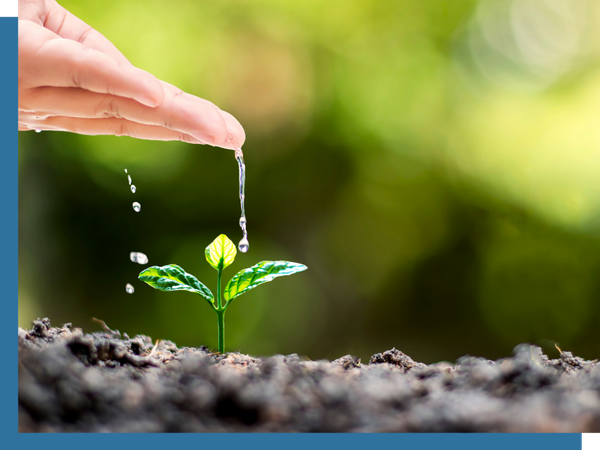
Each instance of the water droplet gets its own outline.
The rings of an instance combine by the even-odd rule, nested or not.
[[[125,173],[127,173],[129,171],[126,169],[124,169]]]
[[[136,187],[135,185],[131,185],[131,189],[132,193],[135,193],[136,191]]]
[[[136,202],[133,203],[133,208],[135,212],[140,212],[141,208],[141,207],[140,203]]]
[[[246,228],[247,222],[245,217],[243,215],[241,218],[240,216],[239,224],[243,231]]]
[[[148,257],[144,254],[140,252],[132,252],[131,251],[130,256],[131,261],[139,264],[143,265],[148,263]]]
[[[130,284],[126,284],[126,292],[129,294],[133,294],[134,292],[134,287]]]
[[[240,252],[245,253],[248,251],[249,247],[249,242],[246,237],[243,237],[240,241],[238,245],[238,248]]]
[[[43,131],[40,129],[35,129],[36,134],[37,133],[41,133]]]
[[[128,175],[128,180],[130,186],[132,184],[132,180],[130,175]]]

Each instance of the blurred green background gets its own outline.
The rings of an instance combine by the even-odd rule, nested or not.
[[[286,259],[307,264],[309,271],[273,282],[243,296],[227,313],[227,349],[258,355],[295,352],[316,359],[353,354],[363,358],[395,346],[419,361],[453,360],[464,353],[499,358],[521,342],[535,343],[556,358],[555,343],[588,359],[599,357],[600,328],[600,2],[547,0],[325,1],[258,0],[194,1],[107,0],[100,2],[63,1],[59,3],[108,37],[134,64],[191,93],[210,100],[237,117],[246,129],[247,209],[250,248],[225,273],[227,279],[240,270],[264,259]],[[203,300],[193,294],[156,292],[136,279],[142,267],[129,261],[129,251],[146,252],[152,265],[179,264],[214,289],[216,273],[205,261],[204,248],[221,232],[238,241],[237,165],[231,151],[176,142],[152,142],[123,137],[85,136],[56,132],[20,132],[19,325],[29,328],[33,318],[48,316],[56,326],[68,321],[88,332],[99,329],[92,316],[123,332],[173,340],[179,345],[216,347],[216,319]],[[126,167],[138,189],[133,195],[128,188]],[[126,282],[136,287],[133,296],[125,293]],[[132,211],[133,200],[142,203],[141,213]]]

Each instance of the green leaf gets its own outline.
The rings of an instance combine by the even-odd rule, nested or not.
[[[206,248],[205,253],[208,263],[218,271],[221,264],[221,269],[224,269],[234,262],[237,252],[235,244],[225,235],[221,234]]]
[[[306,270],[307,266],[293,262],[283,261],[263,261],[247,269],[242,270],[238,273],[229,281],[224,290],[224,298],[229,301],[258,286],[264,283],[269,282],[278,277],[289,275]]]
[[[214,301],[214,297],[211,291],[194,276],[185,272],[180,266],[172,264],[161,267],[155,266],[147,268],[140,273],[138,278],[154,288],[165,292],[178,291],[187,291],[199,294],[212,304]]]

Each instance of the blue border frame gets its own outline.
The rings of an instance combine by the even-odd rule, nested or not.
[[[18,149],[17,130],[18,94],[17,90],[18,76],[18,55],[17,51],[18,21],[16,17],[0,17],[0,87],[0,131],[2,138],[2,156],[0,164],[0,203],[2,207],[2,218],[0,222],[0,230],[2,238],[0,245],[0,271],[3,275],[3,298],[5,307],[9,317],[18,319]],[[0,337],[7,342],[13,342],[13,348],[8,350],[9,358],[3,358],[2,364],[6,367],[0,374],[4,394],[1,401],[0,420],[5,436],[16,433],[18,425],[16,410],[18,403],[17,378],[17,367],[15,363],[18,358],[17,336],[13,328],[15,321],[5,321]]]
[[[414,448],[420,450],[439,449],[450,450],[530,450],[534,449],[553,450],[581,450],[581,434],[368,434],[363,434],[175,434],[146,434],[94,435],[91,440],[87,434],[20,435],[18,441],[20,445],[28,445],[38,443],[49,449],[64,449],[66,444],[75,444],[80,443],[87,449],[127,448],[133,445],[142,445],[149,449],[161,449],[189,444],[204,445],[217,449],[230,448],[237,448],[262,450],[266,449],[307,450],[305,448],[334,450],[340,448],[347,450],[362,450],[373,447],[390,448]]]
[[[64,449],[66,445],[81,444],[83,448],[104,449],[109,445],[113,449],[142,445],[148,449],[162,449],[183,444],[204,444],[218,449],[229,448],[263,449],[268,448],[305,449],[308,445],[312,448],[327,448],[362,449],[375,446],[414,447],[420,449],[442,449],[529,450],[540,447],[546,450],[562,450],[581,449],[581,434],[204,434],[154,435],[142,434],[94,435],[91,440],[86,434],[19,434],[16,410],[18,404],[17,375],[17,336],[10,324],[5,324],[2,330],[5,340],[14,342],[12,357],[2,359],[7,368],[1,374],[4,390],[0,412],[3,448],[16,448],[22,446],[42,445],[46,449]],[[0,21],[0,58],[2,65],[0,72],[0,85],[3,86],[0,104],[0,125],[3,137],[4,153],[0,167],[0,191],[2,196],[3,216],[0,225],[2,233],[2,252],[1,269],[5,282],[3,286],[5,305],[9,312],[9,317],[18,318],[18,164],[17,117],[18,101],[17,92],[18,56],[17,49],[18,19],[2,17]]]

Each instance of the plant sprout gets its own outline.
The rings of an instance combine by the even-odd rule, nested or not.
[[[223,291],[221,280],[223,270],[233,263],[237,253],[236,245],[225,235],[221,234],[205,249],[206,260],[218,272],[217,279],[217,292],[216,301],[212,292],[194,276],[186,272],[178,265],[172,264],[160,267],[152,266],[142,271],[139,275],[139,279],[156,289],[167,292],[176,291],[190,291],[203,297],[217,314],[218,330],[218,349],[219,353],[224,353],[224,322],[225,312],[235,298],[264,283],[269,282],[278,277],[290,275],[307,269],[306,265],[285,261],[264,261],[237,273],[227,284]]]

